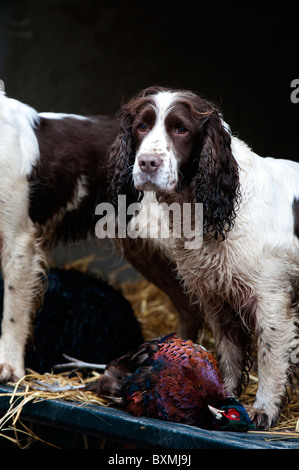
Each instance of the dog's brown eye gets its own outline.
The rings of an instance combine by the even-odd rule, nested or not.
[[[141,132],[145,132],[147,131],[147,127],[145,123],[140,123],[137,128],[137,130]]]
[[[179,134],[184,134],[188,131],[187,130],[184,126],[180,126],[176,128],[176,133]]]

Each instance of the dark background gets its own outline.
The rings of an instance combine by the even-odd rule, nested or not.
[[[291,102],[291,81],[299,76],[298,57],[299,34],[297,10],[283,6],[278,2],[258,7],[252,2],[219,3],[170,1],[125,2],[86,0],[0,0],[0,78],[4,81],[7,95],[34,106],[38,111],[50,111],[89,114],[114,114],[122,103],[147,85],[160,85],[190,89],[219,104],[233,132],[248,143],[260,155],[294,159],[299,161],[298,129],[299,105]]]
[[[298,10],[282,6],[283,2],[272,2],[268,7],[263,2],[259,8],[252,2],[225,2],[190,2],[148,1],[144,2],[80,0],[0,0],[0,76],[5,82],[7,94],[31,105],[41,111],[114,114],[123,99],[127,99],[144,87],[155,84],[191,89],[220,104],[226,120],[234,131],[260,154],[299,159],[298,130],[299,106],[290,102],[291,81],[298,77],[299,33]]]

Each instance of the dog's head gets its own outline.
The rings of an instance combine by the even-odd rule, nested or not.
[[[239,183],[238,166],[231,152],[231,137],[228,127],[222,119],[216,107],[208,101],[189,91],[175,91],[156,87],[144,90],[122,107],[120,112],[121,130],[110,152],[110,168],[113,167],[111,188],[115,194],[130,194],[129,202],[140,199],[143,191],[155,191],[160,199],[172,193],[178,193],[188,186],[192,189],[192,200],[203,203],[205,231],[224,238],[225,234],[232,226]]]

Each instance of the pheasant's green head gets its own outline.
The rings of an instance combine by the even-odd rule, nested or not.
[[[219,407],[216,408],[211,406],[208,406],[210,412],[212,416],[211,419],[211,428],[216,430],[229,431],[245,432],[251,429],[254,429],[254,426],[249,417],[245,409],[239,401],[234,397],[229,397],[221,403]]]

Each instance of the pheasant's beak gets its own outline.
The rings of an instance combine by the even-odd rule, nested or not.
[[[222,413],[223,415],[224,411],[217,409],[209,405],[208,406],[208,407],[210,411],[216,419],[221,419],[222,417]]]

